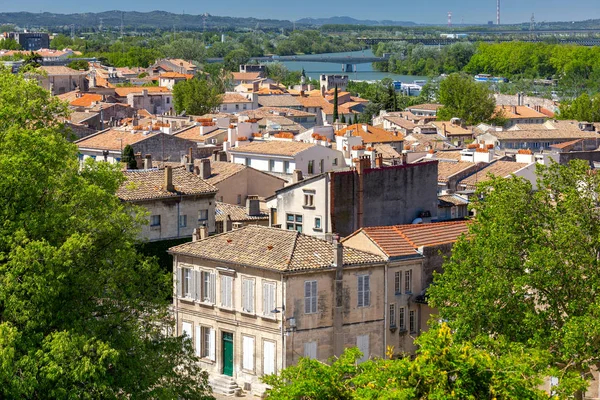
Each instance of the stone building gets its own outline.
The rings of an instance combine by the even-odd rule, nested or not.
[[[142,227],[141,238],[151,241],[164,240],[191,237],[194,230],[201,226],[206,227],[209,232],[215,232],[215,196],[217,189],[194,174],[187,171],[184,166],[172,168],[168,166],[162,169],[132,170],[124,172],[126,180],[117,191],[117,196],[123,201],[144,207],[149,213],[149,223]]]
[[[431,314],[435,314],[435,310],[430,308],[427,304],[425,292],[433,280],[433,271],[442,272],[443,257],[449,256],[453,244],[462,234],[467,232],[467,221],[462,221],[408,225],[384,226],[363,228],[343,240],[343,245],[382,256],[387,261],[385,279],[385,307],[387,311],[385,325],[385,345],[394,347],[395,352],[399,354],[414,354],[415,349],[414,340],[422,331],[427,330],[427,322]]]
[[[205,231],[201,231],[197,240],[171,248],[170,252],[174,257],[174,310],[176,321],[176,334],[189,336],[204,368],[209,372],[214,390],[233,394],[237,385],[254,394],[263,394],[266,388],[260,381],[261,376],[278,372],[305,356],[324,361],[343,352],[344,348],[358,346],[364,353],[363,359],[384,356],[384,261],[382,257],[344,246],[337,242],[331,243],[293,231],[252,225],[208,238]]]

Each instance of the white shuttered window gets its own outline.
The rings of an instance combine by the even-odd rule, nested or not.
[[[317,359],[317,341],[312,341],[314,342],[310,342],[304,343],[304,357],[310,358],[313,359]]]
[[[369,359],[369,335],[360,335],[358,336],[357,337],[357,346],[359,349],[363,354],[362,358],[358,360],[359,364]]]
[[[308,314],[317,312],[317,281],[305,281],[305,313]]]
[[[214,304],[215,302],[215,295],[216,287],[215,278],[215,274],[204,270],[201,274],[201,296],[200,301],[209,303]]]
[[[243,341],[242,345],[243,357],[242,367],[244,370],[253,371],[254,369],[254,338],[246,336],[242,336]]]
[[[221,283],[220,287],[221,297],[221,307],[232,308],[233,304],[232,297],[232,291],[233,277],[226,275],[221,275]]]
[[[263,315],[273,317],[273,311],[276,306],[275,298],[276,288],[276,284],[273,282],[263,282]]]
[[[263,375],[275,374],[275,343],[270,341],[263,341]]]
[[[252,279],[242,279],[242,305],[243,311],[250,313],[254,313],[254,290],[255,284],[254,286],[255,281]]]
[[[370,275],[358,275],[358,307],[366,307],[370,306]]]

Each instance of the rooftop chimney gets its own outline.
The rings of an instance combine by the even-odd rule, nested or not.
[[[333,247],[333,266],[336,267],[343,267],[343,247],[341,243],[339,241],[339,236],[337,235],[333,235],[332,241]]]
[[[363,124],[362,127],[363,131],[367,133],[368,133],[368,126],[367,124]]]
[[[293,183],[297,183],[303,180],[302,171],[297,169],[293,171]]]
[[[152,161],[151,154],[147,154],[146,156],[145,154],[144,164],[144,168],[145,170],[153,168],[152,167]]]
[[[248,195],[246,201],[246,212],[248,216],[256,216],[260,215],[260,204],[259,197],[256,195]]]
[[[201,174],[201,178],[205,180],[210,178],[211,174],[211,168],[210,159],[202,159],[201,162],[201,166],[200,170]]]
[[[172,170],[171,166],[166,166],[164,170],[164,189],[169,192],[174,192],[174,187],[172,177]]]
[[[198,227],[199,233],[199,239],[202,240],[207,238],[208,236],[208,227],[205,225]]]
[[[377,154],[375,160],[375,164],[376,168],[382,168],[383,166],[383,158],[382,154]]]

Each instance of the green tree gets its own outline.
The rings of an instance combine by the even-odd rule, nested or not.
[[[23,66],[23,70],[32,70],[40,67],[43,61],[43,60],[42,56],[37,53],[35,53],[32,51],[29,53],[24,55],[23,59],[24,61]]]
[[[128,144],[123,150],[122,158],[121,161],[127,164],[127,169],[137,169],[137,162],[135,156],[134,150],[132,146]]]
[[[393,348],[388,348],[388,359],[373,359],[360,364],[356,361],[362,356],[357,348],[348,349],[337,359],[332,359],[329,364],[306,358],[301,358],[297,365],[286,368],[277,375],[270,375],[262,379],[273,388],[268,393],[268,399],[342,399],[472,399],[548,399],[548,395],[538,388],[547,370],[545,366],[549,357],[547,352],[536,350],[528,350],[522,345],[488,339],[487,347],[494,351],[482,348],[476,343],[456,343],[449,327],[444,324],[425,333],[416,340],[419,347],[415,358],[392,359]],[[581,387],[581,381],[569,375],[564,377],[569,380],[569,391]]]
[[[562,119],[573,119],[579,121],[596,122],[600,122],[600,94],[591,97],[586,93],[584,93],[571,102],[565,102],[560,105],[559,117]]]
[[[440,315],[456,331],[458,340],[471,340],[479,335],[498,337],[551,352],[553,364],[565,371],[575,371],[589,379],[589,367],[600,365],[600,295],[596,289],[600,284],[599,262],[600,244],[600,215],[598,205],[600,177],[591,171],[587,162],[579,160],[566,165],[538,166],[537,192],[530,182],[520,178],[507,179],[495,178],[480,185],[474,197],[475,218],[470,226],[468,235],[459,239],[453,248],[452,257],[444,265],[444,273],[436,276],[428,292],[431,305],[438,308]]]
[[[338,88],[336,84],[334,92],[333,105],[333,122],[339,121],[338,120]]]
[[[439,102],[444,106],[437,111],[439,120],[449,120],[454,117],[460,118],[469,125],[491,120],[493,118],[496,104],[491,91],[485,86],[474,81],[473,78],[467,75],[455,73],[450,75],[441,81],[438,94]]]
[[[285,65],[279,62],[274,62],[272,63],[268,63],[266,67],[266,73],[267,77],[272,79],[278,84],[286,80],[289,73],[289,71]]]
[[[135,251],[136,237],[145,221],[145,213],[120,201],[114,194],[124,180],[117,166],[90,159],[80,168],[77,146],[68,141],[69,132],[60,121],[67,115],[67,105],[52,97],[34,81],[4,71],[0,73],[0,212],[2,222],[0,229],[0,398],[60,399],[135,398],[142,399],[169,398],[210,399],[206,373],[199,369],[190,341],[166,335],[164,330],[173,322],[168,310],[172,288],[172,275],[162,273],[154,260],[142,257]]]
[[[250,57],[250,53],[246,50],[242,48],[243,49],[237,49],[230,52],[224,57],[224,64],[226,69],[230,71],[235,72],[239,71],[239,66],[245,64],[249,61]]]
[[[89,64],[87,61],[83,60],[76,60],[78,61],[73,61],[68,64],[67,63],[67,67],[77,70],[82,70],[87,71],[89,68]]]
[[[73,40],[69,37],[63,34],[59,34],[54,37],[50,42],[50,48],[52,49],[56,49],[61,50],[67,48],[71,48],[73,45]]]
[[[215,111],[221,103],[222,99],[222,94],[218,86],[212,83],[207,79],[203,77],[199,77],[190,80],[178,82],[173,89],[173,100],[175,111],[179,113],[185,112],[189,115],[203,115]]]
[[[341,117],[340,122],[344,124],[346,123],[346,119],[344,114],[342,114]]]
[[[0,49],[7,50],[20,50],[22,49],[19,43],[13,39],[9,38],[4,38],[6,39],[0,40]]]

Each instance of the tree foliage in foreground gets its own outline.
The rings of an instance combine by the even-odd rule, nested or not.
[[[562,119],[570,119],[579,121],[596,122],[600,122],[600,94],[597,94],[591,97],[586,93],[584,93],[571,102],[565,102],[561,103],[559,117]]]
[[[199,369],[189,341],[167,335],[164,330],[171,322],[167,309],[172,277],[160,272],[157,262],[142,257],[135,250],[135,239],[144,218],[131,216],[132,209],[118,200],[114,193],[122,182],[122,174],[111,164],[89,161],[80,171],[76,146],[66,140],[68,133],[59,121],[68,108],[31,80],[1,70],[0,75],[0,228],[0,398],[71,399],[125,398],[138,399],[178,398],[195,399],[210,399],[206,374]]]
[[[486,351],[474,343],[455,343],[451,330],[445,323],[419,336],[416,343],[420,346],[415,359],[374,359],[358,364],[361,353],[357,348],[347,349],[339,359],[334,359],[328,364],[303,357],[297,365],[288,367],[279,374],[265,377],[264,381],[273,387],[268,393],[268,398],[277,400],[300,399],[306,400],[335,399],[347,400],[354,399],[499,399],[549,399],[548,395],[538,388],[547,369],[549,353],[536,350],[528,351],[521,345],[487,339]],[[580,380],[570,378],[568,382],[576,387]]]
[[[438,101],[445,106],[438,110],[438,118],[441,120],[449,120],[455,117],[462,119],[466,124],[471,125],[491,121],[499,116],[494,116],[496,103],[492,93],[488,87],[476,82],[469,75],[455,73],[448,76],[440,82],[439,88]]]
[[[222,102],[222,94],[218,85],[203,77],[199,77],[188,80],[179,82],[173,87],[173,102],[175,111],[179,114],[185,111],[187,115],[202,115],[214,112]]]
[[[538,166],[537,192],[533,190],[531,183],[521,178],[508,179],[496,178],[481,184],[477,191],[473,205],[476,215],[467,236],[458,240],[453,248],[452,257],[444,265],[444,273],[436,275],[433,286],[428,291],[430,304],[439,309],[440,316],[455,330],[458,340],[472,340],[478,336],[493,336],[551,352],[553,365],[567,372],[574,371],[589,379],[589,367],[600,367],[600,217],[597,197],[600,192],[600,175],[591,171],[586,161],[577,160],[565,165]]]

